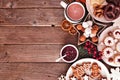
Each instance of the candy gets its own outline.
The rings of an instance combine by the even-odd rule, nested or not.
[[[88,28],[89,26],[90,25],[86,22],[83,22],[82,25],[84,28]]]

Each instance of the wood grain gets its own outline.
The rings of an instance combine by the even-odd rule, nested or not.
[[[0,0],[2,4],[2,6],[0,6],[0,8],[61,8],[60,3],[61,0]]]
[[[41,9],[37,8],[39,9],[35,8],[37,9],[0,9],[0,25],[4,25],[5,27],[5,25],[9,26],[13,25],[17,26],[20,25],[25,26],[25,25],[29,26],[27,25],[37,26],[41,26],[46,25],[47,27],[47,25],[51,26],[52,24],[57,26],[61,24],[62,20],[64,19],[63,10],[64,9]]]
[[[69,64],[61,63],[62,64],[56,63],[49,63],[51,64],[45,63],[0,63],[0,79],[3,80],[57,80],[57,79],[60,75],[61,74],[65,74],[67,71],[70,65]]]
[[[61,44],[56,45],[50,44],[52,45],[48,45],[42,44],[44,45],[0,45],[0,62],[55,62],[55,60],[59,57],[60,49],[65,45],[59,45]]]
[[[1,26],[0,29],[0,44],[65,44],[69,43],[76,44],[77,42],[77,36],[78,35],[74,36],[71,35],[67,32],[62,31],[61,27],[46,27],[42,26],[44,27],[30,26],[23,26],[25,27],[17,26],[18,27],[12,26],[14,27],[10,26]]]
[[[0,9],[2,6],[2,0],[0,0]]]

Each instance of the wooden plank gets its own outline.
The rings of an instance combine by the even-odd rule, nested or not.
[[[0,0],[0,9],[2,6],[2,0]]]
[[[44,45],[0,45],[0,62],[55,62],[55,60],[59,57],[60,49],[65,45],[59,45],[61,44],[55,45],[46,45],[42,44]]]
[[[12,26],[14,27],[10,26],[1,26],[0,29],[0,44],[66,44],[68,43],[77,44],[77,35],[75,36],[70,35],[68,32],[64,32],[61,28],[62,27],[46,27],[42,26],[44,27],[33,26],[29,27],[31,26],[23,26],[25,27],[17,26],[18,27]]]
[[[71,64],[59,63],[0,63],[0,79],[3,80],[57,80],[58,77],[62,74],[66,74],[67,71],[70,65]]]
[[[1,0],[3,5],[0,7],[1,8],[61,8],[60,3],[61,0]]]
[[[0,25],[5,25],[9,26],[13,25],[17,26],[18,25],[24,25],[22,26],[28,25],[26,26],[30,25],[35,26],[47,25],[51,26],[52,24],[57,26],[61,24],[62,20],[64,19],[63,10],[64,9],[41,9],[37,8],[39,9],[35,8],[37,9],[0,9]]]

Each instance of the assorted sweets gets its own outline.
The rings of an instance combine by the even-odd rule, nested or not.
[[[76,66],[72,67],[74,66],[71,66],[72,70],[72,75],[69,76],[69,79],[72,80],[107,80],[107,77],[102,75],[101,71],[101,67],[97,64],[99,63],[93,62],[94,63],[90,62],[83,62],[80,64],[76,64]]]
[[[103,17],[106,19],[104,20],[111,21],[117,19],[120,15],[120,1],[118,0],[90,0],[90,3],[93,7],[93,13],[95,16],[100,18]]]
[[[95,3],[93,6],[94,11],[93,14],[97,17],[103,17],[103,10],[104,6],[103,5],[99,5]]]
[[[94,43],[98,42],[98,38],[97,34],[99,30],[99,26],[95,24],[91,21],[90,20],[88,21],[81,23],[83,24],[78,24],[76,25],[76,29],[80,32],[79,41],[82,42],[86,41],[88,39],[92,39],[90,40]]]
[[[103,39],[99,42],[98,49],[99,49],[102,51],[103,55],[103,60],[104,60],[109,63],[112,63],[114,67],[114,64],[119,66],[120,64],[120,28],[117,26],[113,26],[109,28],[108,28],[104,31],[103,32],[100,38],[102,37]],[[101,49],[100,48],[101,46]]]
[[[73,35],[77,35],[75,34],[79,33],[79,37],[78,38],[79,42],[78,43],[79,45],[85,42],[87,42],[87,40],[88,40],[94,44],[95,42],[95,47],[97,44],[99,39],[98,38],[98,34],[100,30],[101,26],[102,25],[97,25],[99,24],[93,22],[93,17],[92,20],[91,19],[87,20],[82,21],[84,22],[79,23],[75,23],[75,24],[71,22],[68,20],[64,20],[62,23],[61,29],[62,28],[65,32],[66,30],[69,34]],[[102,50],[100,50],[100,56],[105,57],[102,59],[104,59],[108,62],[113,63],[117,65],[120,65],[120,28],[117,28],[113,29],[106,33],[108,34],[103,38],[102,42],[98,43],[103,46],[105,47],[102,47],[101,46]],[[120,13],[120,1],[118,0],[90,0],[90,4],[93,8],[93,12],[94,16],[99,18],[103,18],[107,21],[111,21],[111,22],[119,17]],[[84,14],[84,10],[83,9],[78,3],[77,1],[77,3],[73,2],[74,3],[70,3],[68,8],[66,9],[68,10],[67,13],[68,17],[72,20],[76,21],[80,19],[83,15]],[[68,61],[72,60],[77,55],[73,54],[72,56],[69,56],[69,54],[65,53],[63,51],[62,56],[67,55],[64,59]],[[82,13],[78,15],[72,15],[74,14],[78,14],[80,10],[81,11],[83,12],[83,13]],[[98,53],[96,52],[92,53],[95,55]],[[73,10],[76,8],[77,11]],[[70,54],[73,52],[69,52]],[[94,17],[92,15],[90,16]],[[90,48],[86,49],[89,50],[89,49]],[[91,52],[89,51],[88,51],[89,53]],[[96,51],[98,51],[97,49]]]
[[[103,17],[104,7],[104,5],[101,5],[106,1],[104,0],[90,0],[91,7],[92,5],[93,7],[93,14],[97,17]]]
[[[120,27],[116,26],[111,26],[114,28],[109,29],[107,32],[103,31],[101,34],[103,35],[100,37],[98,35],[99,31],[101,30],[101,25],[93,22],[93,17],[92,20],[90,19],[87,20],[87,19],[80,23],[75,23],[75,24],[69,21],[65,20],[62,23],[62,29],[72,35],[74,35],[77,33],[79,33],[78,42],[78,46],[84,43],[86,44],[82,47],[86,50],[87,50],[89,55],[93,54],[92,55],[92,58],[95,58],[96,60],[100,60],[102,59],[108,64],[112,66],[120,66]],[[106,67],[104,72],[103,67],[104,65],[99,64],[96,62],[91,62],[91,60],[80,63],[75,64],[77,65],[72,65],[68,70],[68,71],[66,75],[67,76],[66,80],[110,80],[108,77],[107,73],[105,73],[106,69]],[[118,0],[90,0],[90,5],[92,5],[93,9],[93,15],[96,17],[101,19],[101,22],[107,21],[111,21],[111,22],[116,19],[120,16],[120,1]],[[71,46],[63,47],[63,48],[61,52],[61,56],[65,56],[63,59],[64,62],[71,63],[78,59],[78,49],[75,48]],[[73,4],[68,7],[68,11],[67,14],[70,19],[76,21],[80,20],[84,13],[82,13],[78,15],[72,15],[75,14],[81,13],[79,11],[85,12],[84,11],[79,5],[80,4]],[[102,33],[105,32],[104,36]],[[103,40],[99,40],[101,38]],[[76,9],[77,11],[73,10]],[[105,29],[105,27],[102,27],[103,28]],[[78,0],[77,0],[75,1],[80,1]],[[92,15],[90,16],[94,17]],[[103,24],[102,26],[104,26]],[[99,37],[99,39],[97,38]],[[98,46],[98,50],[97,48]],[[108,73],[109,75],[109,72]]]

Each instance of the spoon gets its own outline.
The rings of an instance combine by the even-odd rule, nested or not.
[[[56,59],[56,62],[58,62],[62,59],[68,55],[64,55],[64,56],[59,57],[61,58]]]

